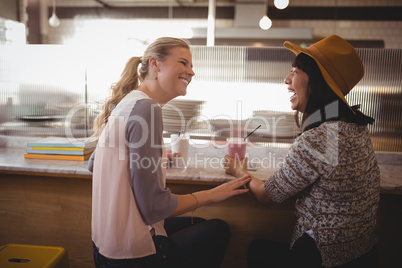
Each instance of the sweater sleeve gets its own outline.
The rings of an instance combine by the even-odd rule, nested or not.
[[[334,134],[331,129],[314,128],[304,133],[295,140],[288,152],[282,165],[265,183],[265,190],[268,196],[274,201],[280,203],[297,194],[305,189],[322,177],[328,178],[334,170],[338,159],[338,151],[337,140],[332,138]]]
[[[155,102],[149,99],[143,99],[136,102],[127,121],[126,132],[126,138],[128,142],[130,157],[131,187],[144,220],[149,225],[164,219],[171,215],[177,207],[177,198],[169,189],[165,188],[162,167],[162,137],[163,128],[161,107]]]

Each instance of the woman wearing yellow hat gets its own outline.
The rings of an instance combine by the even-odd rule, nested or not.
[[[249,246],[248,263],[250,267],[377,267],[376,247],[377,239],[376,232],[376,217],[380,194],[380,173],[366,124],[372,124],[374,120],[360,112],[356,106],[351,107],[344,97],[362,79],[364,72],[362,61],[356,51],[347,41],[336,35],[331,35],[305,49],[287,41],[283,45],[296,55],[290,73],[284,80],[292,95],[290,99],[292,109],[303,114],[301,122],[302,134],[295,139],[282,165],[273,175],[264,182],[254,177],[246,186],[250,189],[250,193],[261,203],[268,206],[295,197],[296,222],[290,245],[283,245],[269,240],[256,240]],[[227,173],[237,177],[249,175],[246,168],[247,159],[240,162],[225,155],[225,168]]]

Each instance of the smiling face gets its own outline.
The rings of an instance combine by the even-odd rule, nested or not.
[[[288,87],[288,91],[293,94],[290,96],[291,108],[292,110],[296,110],[302,113],[304,113],[307,104],[309,93],[309,78],[307,73],[296,67],[293,67],[289,75],[285,78],[284,82]]]
[[[190,50],[186,48],[180,47],[176,47],[171,49],[169,54],[164,61],[157,63],[158,71],[157,75],[159,84],[164,93],[172,99],[178,96],[182,96],[186,95],[187,91],[187,85],[191,82],[192,78],[195,74],[192,68],[192,56]]]

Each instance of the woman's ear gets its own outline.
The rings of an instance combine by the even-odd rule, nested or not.
[[[312,93],[312,86],[310,82],[308,84],[307,92],[307,96],[310,97]]]
[[[150,57],[149,61],[149,65],[154,71],[155,72],[159,72],[158,61],[155,57]]]

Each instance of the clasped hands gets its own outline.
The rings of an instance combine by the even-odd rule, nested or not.
[[[248,159],[247,157],[242,160],[232,158],[228,155],[225,155],[223,162],[223,166],[225,170],[226,174],[228,174],[238,178],[243,176],[250,175],[247,171],[247,165]]]

